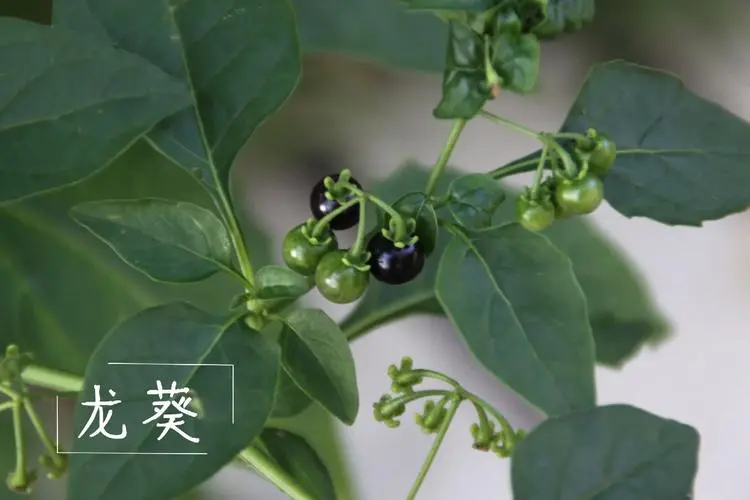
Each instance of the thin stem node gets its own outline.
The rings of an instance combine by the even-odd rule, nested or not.
[[[461,402],[461,397],[455,394],[451,399],[451,405],[438,431],[435,439],[426,459],[421,468],[417,478],[408,495],[406,500],[414,500],[420,488],[424,481],[444,439],[447,434],[448,429],[452,421],[456,414]]]

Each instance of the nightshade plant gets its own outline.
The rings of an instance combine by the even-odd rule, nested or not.
[[[281,0],[57,0],[51,27],[11,18],[0,18],[0,318],[0,342],[6,347],[0,368],[0,464],[8,464],[7,484],[12,492],[29,492],[38,473],[31,447],[43,449],[38,463],[51,479],[67,475],[69,499],[162,500],[186,493],[238,458],[294,499],[348,498],[334,486],[337,470],[312,441],[287,425],[317,408],[348,425],[369,417],[396,428],[408,408],[436,442],[407,498],[415,498],[459,405],[471,405],[477,418],[467,435],[474,448],[511,459],[512,492],[517,500],[606,498],[665,500],[691,498],[700,438],[693,428],[626,405],[597,405],[594,363],[618,367],[645,344],[663,338],[667,327],[632,268],[607,240],[582,218],[606,202],[626,217],[646,217],[667,225],[699,226],[750,206],[750,126],[724,109],[690,92],[674,75],[618,60],[592,68],[560,131],[537,131],[486,111],[485,104],[509,92],[526,93],[536,88],[542,41],[577,30],[594,17],[594,0],[405,0],[406,15],[448,28],[441,95],[433,115],[453,125],[434,166],[406,164],[390,177],[370,186],[355,180],[356,166],[332,172],[311,188],[310,208],[270,257],[262,235],[249,216],[233,210],[229,170],[241,145],[291,95],[300,75],[298,24],[306,42],[315,39],[316,2],[289,4]],[[392,390],[363,413],[349,343],[383,324],[411,314],[445,315],[481,365],[549,418],[534,429],[514,429],[501,412],[448,375],[415,365],[408,356],[388,369]],[[449,165],[451,154],[471,120],[488,120],[539,140],[538,152],[483,173],[464,174]],[[65,454],[34,408],[38,398],[76,398],[73,454]],[[188,390],[173,406],[185,414],[181,430],[200,442],[164,433],[147,393],[158,381]],[[104,427],[120,439],[84,438],[95,395],[118,402]],[[359,302],[340,325],[320,309],[301,307],[296,301],[314,288],[333,303]],[[517,193],[502,183],[502,178],[534,171],[532,184]],[[342,248],[335,232],[357,227],[353,245]],[[444,384],[442,389],[422,388],[425,379]]]

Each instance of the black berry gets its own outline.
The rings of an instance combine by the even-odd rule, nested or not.
[[[333,200],[329,200],[325,197],[326,189],[324,185],[325,176],[313,187],[310,197],[310,206],[312,214],[318,221],[336,209],[340,206],[339,202]],[[359,220],[359,207],[355,205],[338,215],[330,222],[329,227],[334,230],[346,230],[356,225]],[[361,190],[361,185],[353,178],[349,182]],[[354,198],[354,194],[350,193],[344,198],[348,201]],[[334,181],[338,181],[338,174],[329,175]]]
[[[423,269],[425,261],[425,252],[421,242],[417,241],[414,245],[408,245],[403,248],[396,247],[394,242],[385,237],[382,233],[376,233],[367,245],[371,256],[369,263],[370,271],[374,278],[382,282],[394,285],[404,284],[415,279]]]

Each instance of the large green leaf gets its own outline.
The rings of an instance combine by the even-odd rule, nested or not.
[[[292,0],[297,16],[303,50],[317,52],[321,51],[344,52],[404,68],[425,71],[443,71],[447,26],[430,13],[409,13],[398,0],[356,0],[344,2],[337,0]]]
[[[623,500],[681,500],[692,498],[693,483],[697,468],[699,436],[695,429],[687,425],[662,418],[634,407],[623,405],[611,405],[548,420],[535,429],[519,443],[512,459],[512,483],[515,500],[576,500],[580,499]]]
[[[81,402],[76,413],[74,451],[85,452],[132,453],[127,455],[76,454],[71,456],[68,495],[79,500],[122,499],[162,500],[188,491],[213,475],[260,434],[273,408],[274,394],[280,369],[280,349],[273,340],[227,317],[214,316],[183,302],[175,302],[147,309],[129,318],[110,332],[96,350],[87,368]],[[148,395],[147,391],[159,388],[159,384],[165,388],[187,388],[199,404],[191,407],[186,401],[181,408],[195,413],[182,416],[179,431],[164,426],[165,418],[148,421],[159,407],[152,402],[163,399],[158,395]],[[117,400],[122,402],[110,408],[113,416],[106,424],[105,430],[115,435],[127,431],[123,439],[110,439],[101,434],[92,437],[100,421],[94,420],[92,427],[86,428],[93,408],[81,405],[86,401],[91,401],[96,387],[100,387],[102,401]],[[163,396],[179,406],[182,394]],[[154,454],[183,454],[166,457]],[[173,406],[171,413],[181,414]]]
[[[552,38],[567,32],[578,31],[587,23],[593,20],[595,13],[595,0],[548,0],[547,11],[547,19],[540,25],[534,29],[534,33],[543,38]]]
[[[191,203],[151,198],[131,200],[112,200],[89,202],[74,206],[71,212],[75,220],[109,245],[121,258],[153,279],[168,282],[189,282],[200,281],[221,270],[233,275],[232,262],[233,254],[229,235],[223,223],[210,211]]]
[[[192,91],[192,107],[162,122],[148,136],[158,149],[199,178],[210,188],[227,190],[230,167],[238,151],[258,126],[284,102],[296,85],[300,70],[299,50],[293,13],[287,2],[275,0],[191,0],[176,2],[165,0],[109,0],[105,2],[82,0],[60,0],[55,3],[54,22],[111,42],[150,61],[171,75],[188,83]]]
[[[447,207],[459,225],[472,229],[482,229],[491,227],[493,216],[506,197],[505,193],[498,182],[488,175],[480,173],[465,174],[451,182],[449,193],[450,197]]]
[[[231,299],[240,289],[235,280],[219,274],[197,285],[165,285],[154,283],[124,263],[106,246],[67,216],[70,207],[79,203],[104,198],[126,198],[153,197],[186,200],[208,209],[213,204],[205,191],[188,174],[140,141],[111,166],[83,183],[49,194],[0,208],[0,311],[4,326],[0,331],[0,347],[15,341],[24,350],[33,352],[38,363],[48,367],[83,375],[88,357],[100,340],[116,323],[143,308],[179,297],[218,312],[225,310]],[[255,225],[246,223],[245,233],[251,244],[251,259],[258,268],[269,261],[268,239]],[[252,222],[250,214],[245,214],[244,220]]]
[[[13,68],[0,81],[0,203],[76,182],[92,174],[110,162],[158,122],[188,105],[189,95],[185,84],[171,77],[142,59],[62,29],[54,29],[26,21],[0,17],[0,67]]]
[[[627,217],[643,216],[666,224],[699,226],[705,221],[715,220],[746,209],[750,204],[750,191],[744,188],[750,184],[750,169],[746,165],[750,155],[750,125],[725,109],[692,93],[676,76],[618,60],[597,66],[592,69],[562,128],[566,132],[583,132],[592,127],[610,136],[618,145],[618,157],[605,182],[605,195],[608,202],[617,210]]]
[[[312,404],[312,400],[305,393],[284,370],[282,370],[278,381],[273,412],[270,418],[291,418],[303,412]]]
[[[557,222],[543,232],[558,249],[563,251],[571,260],[576,277],[582,288],[586,297],[588,313],[595,340],[597,361],[601,364],[612,366],[620,366],[646,343],[654,344],[666,338],[669,326],[662,313],[653,302],[651,294],[640,273],[619,248],[592,225],[583,219],[570,219]]]
[[[287,327],[284,331],[281,342],[282,346],[284,367],[289,375],[303,391],[321,404],[344,423],[351,425],[356,418],[359,408],[359,397],[354,362],[347,338],[336,323],[324,311],[317,309],[297,309],[283,319]]]
[[[336,500],[336,495],[333,483],[330,475],[324,464],[316,452],[305,439],[289,431],[275,428],[265,428],[262,433],[260,440],[269,456],[275,461],[278,466],[296,480],[300,487],[316,500]]]
[[[311,288],[311,280],[284,266],[276,265],[268,265],[257,270],[255,278],[255,284],[257,291],[257,297],[261,299],[282,299],[293,300],[307,293]]]
[[[372,280],[363,298],[359,301],[354,309],[344,320],[341,325],[348,338],[353,338],[373,328],[395,320],[406,315],[415,313],[430,314],[443,314],[441,309],[435,298],[434,285],[441,253],[450,239],[447,233],[441,231],[434,251],[427,261],[420,275],[413,281],[403,285],[393,286]],[[429,176],[429,170],[414,163],[406,163],[390,176],[373,185],[371,191],[386,201],[392,202],[409,192],[424,190]],[[439,182],[436,192],[441,193],[446,191],[451,181],[462,173],[449,168]]]
[[[501,227],[467,235],[458,231],[441,258],[436,285],[437,297],[446,313],[479,361],[517,393],[549,415],[561,414],[594,406],[596,399],[594,377],[594,345],[583,292],[575,277],[570,260],[544,237],[525,230],[517,224],[508,224]]]

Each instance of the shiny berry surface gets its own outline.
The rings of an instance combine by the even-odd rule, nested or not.
[[[355,268],[347,264],[344,259],[347,253],[344,249],[327,253],[320,261],[315,272],[315,284],[322,296],[332,303],[343,304],[351,303],[361,297],[366,290],[369,282],[369,273]]]
[[[395,285],[407,283],[415,279],[423,269],[425,261],[425,252],[422,244],[418,241],[413,245],[409,245],[398,249],[393,242],[385,237],[382,233],[376,233],[369,242],[368,247],[371,257],[368,263],[371,267],[370,271],[374,278],[385,283]]]
[[[329,200],[325,197],[326,189],[324,183],[325,176],[313,187],[310,197],[310,207],[312,215],[318,220],[324,217],[340,207],[339,201]],[[353,227],[359,222],[359,208],[356,204],[334,218],[328,226],[334,230],[345,230]],[[361,185],[352,177],[349,182],[361,190]],[[329,175],[334,181],[338,181],[338,174]],[[346,197],[347,202],[356,196],[350,193]]]
[[[316,242],[309,239],[305,234],[303,229],[304,225],[299,225],[288,232],[283,241],[282,250],[282,256],[286,265],[293,270],[305,276],[309,276],[314,274],[319,262],[325,254],[338,249],[338,243],[336,237],[331,233],[324,235]]]

